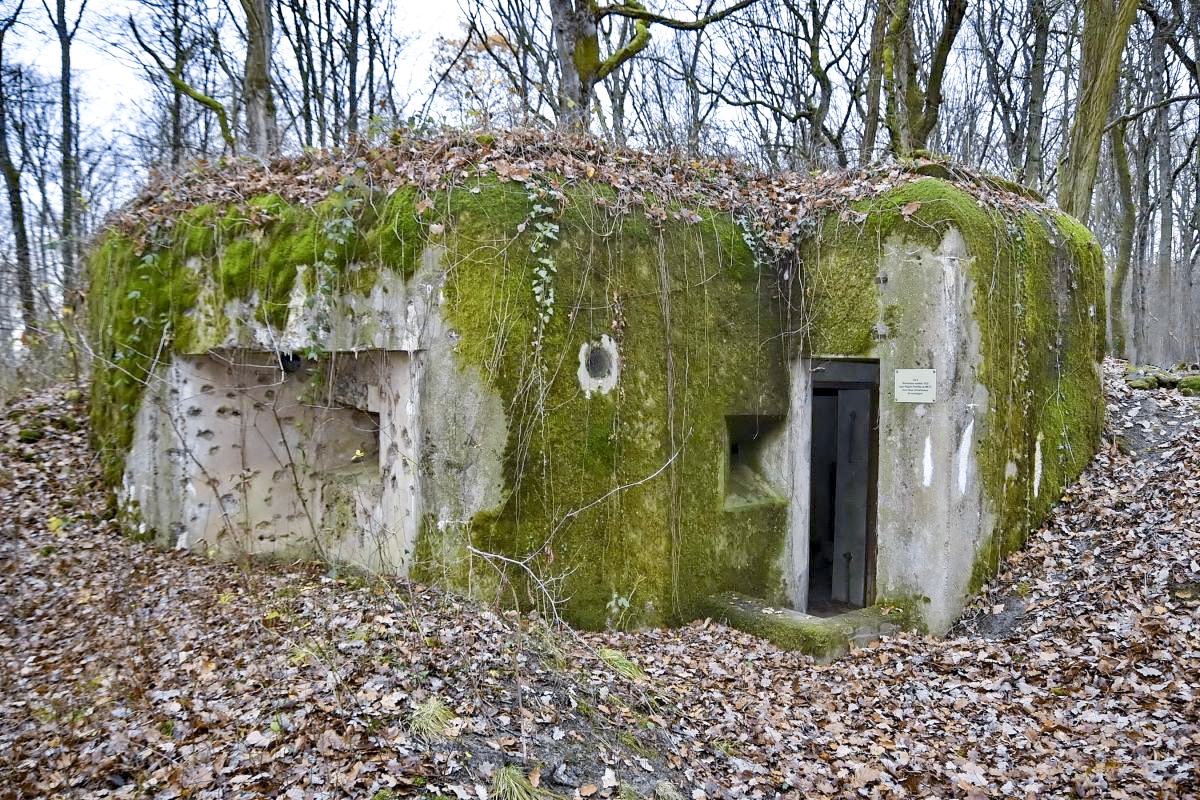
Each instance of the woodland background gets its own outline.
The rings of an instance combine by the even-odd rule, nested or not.
[[[737,158],[767,170],[846,168],[874,160],[928,156],[945,157],[1028,185],[1092,226],[1108,257],[1110,351],[1120,357],[1168,366],[1200,356],[1200,138],[1200,0],[975,0],[723,0],[590,3],[585,0],[460,0],[461,32],[421,48],[404,0],[142,0],[117,5],[85,0],[3,0],[0,9],[0,169],[5,181],[0,257],[0,389],[81,364],[75,316],[85,292],[79,264],[89,239],[149,175],[215,159],[336,146],[356,137],[380,138],[399,128],[550,126],[585,128],[614,143],[699,157]],[[102,45],[114,61],[135,66],[152,99],[114,129],[97,111],[107,100],[81,91],[71,61],[83,38]],[[48,48],[57,51],[57,70],[33,55]]]

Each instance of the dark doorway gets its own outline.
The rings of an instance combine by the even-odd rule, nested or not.
[[[813,361],[812,434],[810,473],[810,516],[808,612],[819,615],[836,613],[869,605],[874,599],[876,492],[878,435],[878,364],[874,362]]]

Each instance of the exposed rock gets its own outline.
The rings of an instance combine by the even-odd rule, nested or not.
[[[1141,390],[1153,390],[1159,388],[1177,388],[1184,394],[1190,396],[1200,395],[1200,371],[1200,365],[1181,362],[1170,370],[1150,365],[1141,366],[1125,365],[1124,381],[1131,388]]]

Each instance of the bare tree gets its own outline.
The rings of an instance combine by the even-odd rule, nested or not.
[[[245,18],[245,33],[246,55],[243,74],[242,97],[247,125],[246,150],[260,156],[270,154],[278,148],[279,138],[274,97],[271,85],[271,75],[273,40],[273,18],[269,0],[240,0]]]
[[[1058,197],[1060,208],[1086,223],[1090,215],[1093,189],[1099,161],[1100,150],[1125,45],[1139,0],[1086,0],[1084,7],[1084,26],[1082,31],[1078,97],[1074,104],[1070,138],[1062,170]]]
[[[0,20],[0,170],[3,174],[9,207],[9,221],[14,241],[16,278],[23,330],[22,339],[32,342],[37,336],[39,329],[33,279],[32,264],[21,181],[21,167],[18,160],[14,157],[9,144],[9,108],[11,103],[7,86],[9,71],[4,55],[4,39],[16,22],[24,4],[19,2],[9,15]]]
[[[753,4],[758,0],[738,0],[729,6],[701,17],[683,20],[650,11],[637,0],[602,5],[588,0],[548,0],[551,48],[544,45],[545,28],[542,7],[534,0],[475,0],[466,11],[478,42],[486,44],[497,32],[516,56],[511,59],[500,58],[501,66],[519,92],[534,81],[537,94],[553,96],[548,104],[554,111],[557,123],[567,128],[587,128],[590,122],[596,87],[616,70],[645,50],[651,42],[651,26],[657,25],[680,31],[699,31]],[[632,22],[631,35],[621,36],[615,42],[602,36],[606,22],[614,18]],[[551,77],[544,60],[551,53],[555,63],[556,86],[536,85],[537,76]]]
[[[279,98],[287,125],[304,146],[338,145],[367,128],[378,114],[397,124],[399,104],[393,90],[396,61],[405,44],[405,37],[391,33],[395,27],[393,3],[374,0],[274,0],[282,43],[281,56],[284,60],[273,77],[280,89]]]
[[[75,109],[71,76],[71,48],[87,5],[87,0],[81,0],[74,16],[68,12],[66,0],[55,0],[54,10],[43,0],[41,1],[56,35],[59,46],[60,64],[60,101],[61,123],[60,146],[62,208],[61,219],[61,238],[62,282],[65,293],[74,287],[77,242],[76,213],[79,190],[75,146]]]
[[[126,21],[141,57],[149,58],[155,74],[165,77],[169,86],[167,110],[169,132],[167,146],[170,164],[179,165],[187,149],[185,140],[184,98],[190,99],[216,119],[224,147],[230,152],[237,152],[237,143],[230,115],[224,103],[215,97],[209,83],[213,65],[207,61],[199,74],[192,73],[191,68],[196,52],[210,52],[218,48],[214,26],[207,32],[188,31],[188,17],[180,0],[167,0],[159,4],[147,4],[146,8],[155,12],[149,21],[157,34],[155,38],[164,44],[165,54],[151,44],[142,33],[134,17],[129,16]],[[208,149],[202,146],[197,149],[202,153]]]
[[[1000,0],[987,0],[971,18],[987,82],[987,90],[983,99],[990,104],[999,122],[1009,169],[1018,180],[1036,189],[1041,187],[1043,178],[1045,108],[1048,86],[1047,68],[1052,23],[1061,3],[1044,0],[1030,0],[1019,10]]]
[[[918,49],[923,38],[917,37],[918,8],[913,6],[913,0],[882,0],[878,13],[886,14],[887,23],[884,27],[881,70],[886,99],[885,123],[890,136],[891,150],[904,157],[925,147],[936,127],[942,101],[945,71],[952,47],[965,17],[968,0],[943,0],[941,19],[928,27],[938,31],[930,49]],[[929,67],[921,86],[922,66],[927,63]]]
[[[843,0],[779,0],[753,8],[728,27],[737,32],[728,50],[733,53],[755,53],[755,58],[735,58],[728,87],[719,92],[726,105],[743,109],[766,165],[795,168],[810,164],[837,163],[844,166],[849,162],[847,135],[869,67],[863,55],[865,18]]]

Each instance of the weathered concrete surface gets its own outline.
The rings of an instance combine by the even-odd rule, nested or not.
[[[878,268],[886,276],[881,303],[902,309],[890,336],[876,347],[881,377],[878,520],[879,536],[877,559],[877,597],[928,597],[920,613],[931,630],[942,632],[952,624],[968,594],[973,565],[995,524],[987,509],[977,458],[989,396],[976,370],[981,361],[979,327],[974,315],[974,288],[964,265],[972,256],[958,231],[951,228],[936,249],[922,248],[896,237],[885,242]],[[928,404],[895,402],[894,370],[901,368],[931,368],[937,373],[936,401]]]
[[[500,461],[507,429],[499,400],[472,369],[450,368],[455,335],[445,327],[437,307],[441,269],[437,250],[429,250],[423,270],[405,286],[389,282],[387,292],[402,312],[375,304],[366,309],[353,295],[330,316],[334,321],[314,342],[315,328],[289,325],[276,350],[260,350],[273,329],[248,315],[233,323],[232,331],[251,337],[252,346],[176,355],[144,392],[125,469],[122,497],[135,529],[163,544],[227,554],[277,553],[320,557],[373,569],[408,570],[426,513],[440,530],[499,502],[502,483]],[[412,350],[355,349],[368,326],[379,332],[370,341]],[[317,346],[338,351],[310,360],[300,354]],[[303,283],[297,283],[291,306],[304,310]],[[355,327],[350,321],[367,319],[379,315],[378,325]]]
[[[913,625],[913,619],[904,608],[882,605],[871,606],[828,617],[818,617],[791,609],[772,606],[760,600],[735,592],[727,592],[709,598],[705,611],[712,617],[733,627],[768,639],[783,649],[800,651],[813,656],[819,662],[827,663],[854,649]]]
[[[809,249],[805,273],[812,351],[791,364],[795,397],[809,391],[823,365],[859,358],[879,365],[878,475],[875,601],[911,604],[931,631],[944,632],[955,619],[968,596],[984,582],[1004,552],[1016,548],[1094,452],[1101,426],[1099,363],[1103,309],[1096,244],[1068,218],[1027,216],[1004,229],[971,202],[931,184],[919,183],[890,203],[926,215],[923,226],[901,224],[902,214],[868,229],[831,224]],[[937,389],[932,402],[898,402],[894,377],[896,369],[933,370]],[[793,497],[792,538],[798,569],[807,562],[802,536],[810,510],[802,490]],[[793,404],[793,440],[805,443],[813,409]],[[794,580],[793,606],[803,609],[801,583]],[[807,468],[798,452],[797,475]]]
[[[103,253],[133,292],[149,292],[152,276],[135,265],[158,263],[174,289],[159,300],[178,340],[153,369],[144,391],[114,364],[151,361],[131,343],[136,325],[111,303],[107,318],[127,333],[110,337],[97,400],[100,416],[125,425],[123,398],[136,397],[133,442],[125,458],[124,495],[131,525],[167,544],[227,552],[300,552],[413,575],[505,602],[553,605],[582,626],[654,624],[689,618],[712,595],[735,588],[804,611],[815,572],[810,544],[814,391],[827,392],[832,366],[858,362],[879,376],[852,388],[859,420],[878,411],[870,460],[845,473],[861,492],[837,499],[834,515],[859,559],[828,561],[833,602],[908,608],[933,632],[944,630],[1000,557],[1020,541],[1090,454],[1099,428],[1098,324],[1104,309],[1094,296],[1094,243],[1084,230],[1044,209],[995,214],[962,190],[925,178],[872,201],[867,210],[829,221],[793,254],[803,262],[795,287],[772,283],[744,225],[728,214],[659,219],[613,212],[601,187],[576,186],[551,201],[522,185],[483,179],[453,191],[440,211],[400,191],[385,199],[392,217],[366,220],[371,236],[392,236],[379,255],[347,246],[345,264],[273,262],[273,252],[330,221],[273,198],[258,203],[289,224],[257,232],[212,211],[225,235],[142,254],[135,239],[110,238]],[[932,402],[899,402],[893,392],[896,369],[933,370],[938,386]],[[863,447],[867,430],[839,422],[836,434]],[[396,268],[386,259],[398,248],[412,257]]]
[[[945,630],[954,621],[966,595],[976,553],[991,532],[976,462],[977,437],[983,432],[975,422],[987,410],[987,393],[974,370],[980,359],[978,327],[972,315],[974,289],[960,264],[971,257],[960,234],[952,228],[935,250],[897,236],[885,241],[878,263],[879,274],[888,276],[879,300],[879,316],[887,306],[902,309],[891,335],[868,352],[869,359],[878,361],[880,378],[876,576],[876,597],[925,597],[922,616],[931,630]],[[821,354],[791,362],[792,413],[789,419],[793,459],[790,576],[792,607],[804,610],[808,593],[809,467],[812,380],[840,354]],[[932,368],[938,376],[936,402],[927,404],[898,403],[893,396],[895,368]]]

